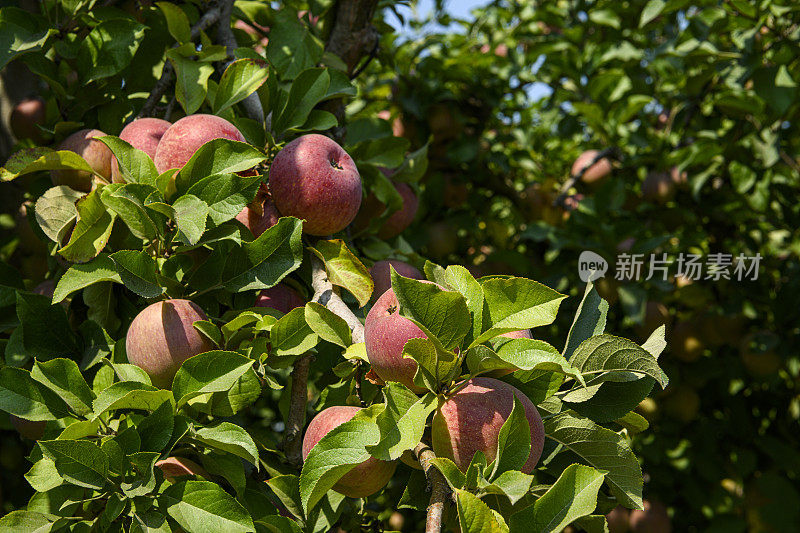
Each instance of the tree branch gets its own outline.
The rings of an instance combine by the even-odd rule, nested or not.
[[[219,43],[226,47],[229,60],[225,62],[222,68],[223,71],[231,64],[235,49],[239,46],[231,28],[231,16],[234,0],[222,0],[219,21],[219,25],[217,31],[217,39]],[[248,117],[261,123],[264,123],[264,111],[257,93],[253,93],[240,102]]]
[[[283,449],[288,461],[292,464],[299,467],[302,463],[302,429],[304,425],[307,401],[307,381],[311,359],[311,355],[302,355],[296,359],[291,374],[292,386],[289,410],[284,438]]]
[[[319,258],[311,253],[311,282],[314,293],[312,300],[323,305],[346,321],[351,330],[353,343],[359,343],[364,341],[364,327],[360,320],[355,315],[334,290],[332,284],[329,280],[323,263]]]
[[[444,509],[444,505],[449,493],[449,486],[441,473],[431,462],[435,455],[431,448],[426,444],[421,442],[413,451],[420,463],[428,481],[429,486],[432,492],[427,512],[426,526],[425,533],[439,533],[442,528],[442,518]]]
[[[153,88],[145,103],[136,118],[152,116],[154,110],[161,98],[173,82],[174,78],[174,68],[169,60],[165,60],[161,77]],[[207,11],[191,29],[191,39],[194,40],[198,38],[201,32],[209,28],[219,20],[220,16],[220,8],[217,6]],[[177,47],[177,44],[172,47]]]

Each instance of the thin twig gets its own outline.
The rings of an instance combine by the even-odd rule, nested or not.
[[[311,359],[311,355],[302,355],[296,359],[291,375],[292,388],[286,430],[284,436],[283,450],[289,462],[299,467],[302,463],[302,429],[304,425],[307,402],[307,383]]]
[[[356,394],[359,400],[361,408],[363,408],[367,406],[365,401],[363,397],[362,387],[363,371],[363,362],[359,360],[356,360],[355,363],[356,366],[354,380],[355,378],[355,384]]]
[[[139,113],[138,117],[147,117],[151,116],[156,106],[173,81],[175,72],[172,64],[169,60],[165,60],[160,79],[153,88],[145,103]],[[206,12],[191,29],[191,39],[194,40],[199,37],[201,32],[209,28],[219,20],[220,14],[220,9],[218,5]],[[178,47],[177,43],[173,48]]]
[[[380,39],[379,35],[375,34],[375,42],[368,56],[364,62],[350,75],[350,80],[357,78],[368,67],[371,62],[377,55],[378,49],[379,49]]]
[[[444,505],[449,493],[449,486],[441,473],[431,462],[435,455],[431,448],[426,444],[421,442],[414,450],[414,454],[418,459],[428,481],[429,488],[431,489],[431,496],[427,510],[426,526],[425,533],[439,533],[442,528],[442,518],[444,509]]]
[[[332,284],[328,278],[325,268],[322,262],[319,258],[312,254],[311,257],[311,282],[314,293],[312,300],[326,307],[340,317],[345,320],[351,330],[353,343],[359,343],[364,341],[364,327],[360,320],[355,315],[334,290]]]

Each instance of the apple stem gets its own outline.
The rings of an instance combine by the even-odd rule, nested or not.
[[[444,509],[444,505],[450,491],[447,483],[444,477],[438,469],[433,465],[432,460],[436,457],[432,449],[426,443],[420,442],[413,451],[423,469],[432,493],[427,510],[426,526],[425,533],[439,533],[442,528],[442,518]]]
[[[299,467],[302,463],[302,429],[304,425],[307,402],[307,382],[311,358],[311,355],[303,355],[296,359],[291,375],[292,389],[283,448],[287,458],[291,464]]]

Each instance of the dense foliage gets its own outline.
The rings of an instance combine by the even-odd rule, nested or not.
[[[638,531],[674,529],[782,531],[800,522],[798,484],[797,320],[800,174],[798,112],[800,9],[791,2],[494,2],[457,21],[440,2],[431,20],[410,19],[407,2],[353,0],[269,3],[260,1],[169,2],[45,0],[0,8],[4,88],[16,106],[9,122],[17,143],[3,157],[0,307],[4,356],[0,369],[0,404],[2,433],[0,526],[9,530],[364,531],[507,531],[614,530],[613,510]],[[590,250],[609,263],[606,276],[584,286],[578,258]],[[151,150],[125,126],[142,117],[165,119]],[[703,263],[700,277],[677,270],[689,253]],[[642,273],[625,276],[625,259],[643,258]],[[740,280],[736,270],[758,255],[761,263]],[[330,171],[340,177],[319,187],[314,180]],[[651,271],[651,258],[663,258],[669,269]]]

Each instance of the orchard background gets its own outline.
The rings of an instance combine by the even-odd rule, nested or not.
[[[549,531],[569,528],[593,531],[788,531],[800,528],[799,366],[800,140],[797,84],[800,80],[800,6],[788,1],[493,2],[474,6],[365,0],[303,2],[48,0],[1,3],[0,19],[2,77],[0,291],[3,355],[0,371],[0,527],[8,530],[365,531]],[[463,464],[436,435],[437,417],[461,380],[488,372],[520,393],[486,395],[493,443]],[[320,189],[305,212],[279,185],[278,154],[291,140],[325,133],[347,153],[313,136],[346,172],[352,156],[362,190]],[[158,336],[130,324],[150,304],[176,297],[192,300],[202,314],[177,322],[194,353],[171,380],[136,358],[134,345]],[[178,163],[116,138],[135,117],[153,117],[173,122],[195,114],[221,116],[231,127],[202,118],[185,131],[212,142]],[[412,373],[390,382],[376,355],[406,328],[391,322],[370,349],[370,309],[410,319],[428,333],[404,347]],[[673,274],[678,254],[761,256],[757,279],[691,279]],[[300,445],[315,414],[342,406],[364,407],[354,419],[328,434],[304,466]],[[670,258],[670,277],[615,281],[615,258],[623,253]],[[578,276],[578,256],[589,249],[612,264],[606,276],[588,287]],[[364,498],[343,497],[347,471],[367,459],[374,462],[350,483],[381,485]],[[65,139],[82,128],[99,130],[83,160]],[[537,450],[536,422],[524,401],[535,403],[546,437]],[[377,299],[390,283],[398,298],[384,307]],[[465,425],[484,423],[484,411],[461,414]],[[371,266],[391,258],[398,276]],[[498,337],[533,327],[527,338]],[[440,287],[409,280],[423,275]]]

